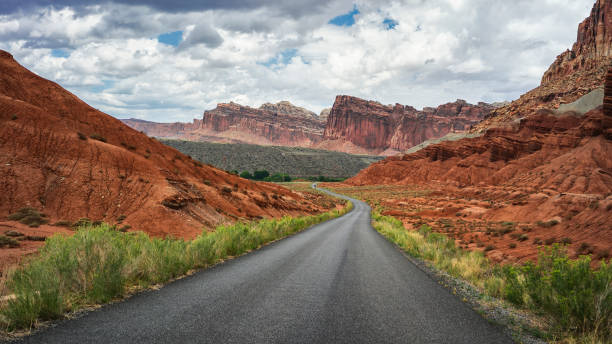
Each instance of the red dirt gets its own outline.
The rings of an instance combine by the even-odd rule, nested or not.
[[[17,63],[9,53],[0,50],[0,219],[24,207],[33,207],[48,215],[52,223],[61,220],[73,222],[83,217],[115,224],[119,216],[125,215],[122,225],[132,225],[131,230],[141,230],[155,236],[168,236],[193,238],[205,228],[211,229],[217,224],[236,220],[320,212],[322,208],[305,200],[290,190],[268,183],[255,183],[198,162],[125,125],[118,120],[91,107],[58,85],[32,73]],[[43,226],[50,233],[64,231],[59,227]],[[106,142],[92,138],[97,135]]]
[[[523,120],[518,131],[493,129],[481,137],[433,145],[413,154],[387,159],[372,165],[347,181],[348,185],[416,185],[434,191],[434,198],[420,199],[390,197],[381,199],[385,209],[393,210],[390,214],[403,219],[407,225],[446,219],[453,221],[453,231],[449,233],[448,227],[442,226],[436,229],[446,232],[464,243],[466,247],[482,249],[488,245],[496,247],[486,253],[498,260],[535,259],[540,244],[535,239],[570,238],[572,251],[577,254],[582,243],[597,247],[597,251],[605,255],[612,247],[612,137],[605,135],[604,123],[606,118],[600,108],[580,117],[569,115],[556,117],[550,113],[541,111]],[[487,230],[496,230],[495,222],[514,221],[517,227],[526,226],[525,234],[529,239],[522,242],[507,235],[482,237]],[[547,228],[536,224],[552,220],[560,222]],[[456,220],[480,224],[471,227]],[[514,242],[517,248],[509,248],[510,242]]]

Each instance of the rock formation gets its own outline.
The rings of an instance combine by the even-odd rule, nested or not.
[[[331,108],[326,108],[322,110],[319,115],[319,119],[325,123],[327,122],[328,117],[331,112]]]
[[[312,147],[323,139],[324,123],[319,120],[316,114],[292,105],[288,102],[281,102],[277,104],[265,104],[258,109],[230,102],[218,104],[216,108],[204,112],[202,119],[196,119],[191,123],[157,123],[132,119],[122,120],[128,125],[151,136],[163,138],[176,138],[194,141],[204,141],[226,143],[248,143],[252,144]]]
[[[451,132],[460,132],[465,131],[478,122],[495,107],[484,103],[472,105],[462,100],[442,105],[437,108],[426,108],[421,111],[404,105],[386,106],[379,103],[348,96],[338,96],[332,109],[321,111],[321,116],[285,101],[276,104],[266,103],[257,109],[234,103],[220,103],[214,110],[205,111],[201,120],[196,119],[191,123],[157,123],[134,119],[121,120],[126,124],[153,137],[226,143],[246,143],[264,145],[275,145],[325,149],[360,154],[373,154],[392,155],[405,150],[426,140],[441,137]]]
[[[4,218],[22,207],[32,207],[46,213],[50,222],[67,221],[74,222],[81,218],[116,224],[121,217],[122,225],[130,225],[133,230],[142,230],[156,236],[171,235],[175,237],[192,238],[201,232],[202,228],[211,228],[220,223],[233,220],[307,213],[319,209],[287,189],[264,183],[254,183],[198,162],[123,124],[118,120],[91,107],[58,85],[32,73],[17,63],[9,53],[0,50],[0,217]],[[49,232],[59,231],[58,227],[46,226]],[[19,223],[7,222],[3,226],[19,226]]]
[[[495,110],[479,125],[475,126],[474,130],[483,131],[492,127],[508,126],[515,120],[524,116],[538,109],[551,109],[556,108],[561,104],[565,104],[573,102],[597,88],[603,85],[606,72],[612,65],[612,0],[597,0],[589,16],[578,26],[577,39],[572,48],[559,55],[542,77],[540,86],[530,91],[508,105]]]
[[[441,137],[451,132],[458,132],[465,131],[481,120],[494,108],[490,105],[483,103],[472,105],[463,100],[442,105],[436,108],[424,108],[421,112],[412,107],[399,104],[392,106],[386,106],[379,103],[348,96],[338,96],[330,113],[324,135],[327,141],[346,141],[357,147],[363,148],[367,153],[388,154],[405,151],[411,147],[429,139]]]
[[[319,116],[315,113],[304,108],[296,106],[287,101],[281,101],[275,104],[269,103],[262,104],[259,108],[261,110],[269,111],[277,114],[293,116],[306,118],[311,119],[319,120]]]

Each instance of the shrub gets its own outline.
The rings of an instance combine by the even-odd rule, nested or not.
[[[14,113],[11,117],[11,121],[12,119],[13,121],[18,119],[18,116],[15,114]]]
[[[80,132],[77,132],[77,135],[80,140],[84,140],[85,141],[87,140],[87,136],[84,134]]]
[[[538,220],[537,225],[545,228],[549,228],[554,226],[558,224],[560,222],[556,220],[550,220],[545,222],[541,221],[539,221]]]
[[[258,180],[263,180],[270,175],[268,171],[264,170],[255,170],[253,174],[253,179]]]
[[[120,223],[127,218],[127,216],[123,214],[121,215],[120,215],[117,217],[116,222]]]
[[[15,239],[14,238],[3,235],[0,235],[0,247],[4,247],[15,248],[20,246],[20,242]]]
[[[504,272],[507,282],[505,290],[505,297],[512,302],[536,310],[543,310],[554,318],[561,328],[567,330],[576,330],[580,333],[607,331],[612,317],[612,265],[603,262],[597,271],[590,268],[591,257],[584,256],[576,260],[570,260],[565,250],[560,245],[556,244],[551,247],[541,251],[537,263],[528,262],[523,267],[505,267]]]
[[[510,249],[513,249],[517,247],[516,243],[510,243],[509,246]]]
[[[240,177],[242,178],[249,179],[253,179],[253,175],[248,171],[243,171],[245,172],[240,173]]]
[[[95,133],[91,135],[90,134],[90,138],[103,142],[107,142],[106,138],[96,133]]]
[[[524,234],[523,234],[517,239],[522,242],[528,240],[528,236]]]
[[[73,223],[67,220],[61,220],[59,221],[58,221],[53,224],[54,226],[65,227],[72,227]]]
[[[9,220],[19,221],[20,223],[28,225],[30,227],[38,227],[43,224],[45,224],[49,222],[46,215],[33,208],[29,207],[25,207],[18,210],[17,212],[10,215],[8,217]]]
[[[568,237],[565,237],[560,240],[560,243],[564,245],[568,245],[572,243],[572,239]]]
[[[495,249],[495,246],[491,245],[487,245],[484,250],[486,252],[490,251]]]
[[[533,244],[538,245],[542,245],[543,242],[541,238],[537,237],[535,239],[534,237]]]

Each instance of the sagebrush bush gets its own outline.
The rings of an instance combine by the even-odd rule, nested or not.
[[[30,227],[39,227],[40,225],[48,223],[49,221],[46,214],[42,213],[35,209],[30,207],[25,207],[18,210],[17,212],[10,215],[8,217],[9,220],[19,221],[20,223],[28,225]]]
[[[258,222],[240,223],[218,227],[213,233],[204,232],[192,241],[169,238],[151,238],[143,232],[125,234],[106,224],[96,226],[88,219],[81,219],[76,223],[80,226],[73,236],[55,235],[48,238],[38,255],[12,273],[7,279],[8,290],[16,297],[7,301],[0,310],[0,323],[8,330],[33,327],[38,319],[51,319],[60,317],[67,311],[77,309],[85,305],[103,303],[124,295],[127,286],[147,287],[153,284],[161,283],[186,274],[191,269],[205,267],[232,256],[236,256],[257,248],[266,243],[297,232],[312,225],[341,215],[353,208],[351,203],[342,210],[335,210],[318,215],[294,218],[287,216],[280,219],[265,219]]]

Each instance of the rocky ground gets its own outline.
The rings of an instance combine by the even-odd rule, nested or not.
[[[457,244],[464,249],[481,251],[493,261],[500,263],[513,263],[536,259],[540,249],[555,243],[566,244],[571,256],[576,257],[581,254],[592,254],[595,261],[610,257],[612,245],[612,201],[592,203],[582,202],[582,209],[576,214],[568,211],[565,217],[557,216],[544,220],[522,215],[525,210],[537,207],[541,198],[550,199],[554,202],[571,202],[572,196],[550,191],[546,193],[528,193],[502,187],[464,188],[450,187],[446,185],[433,183],[426,185],[377,185],[355,186],[338,183],[325,183],[321,185],[337,192],[365,200],[384,214],[393,216],[401,220],[408,230],[415,230],[424,224],[431,226],[434,231],[443,233],[456,240]],[[570,217],[579,215],[583,219],[600,218],[599,222],[585,221],[582,226]]]

